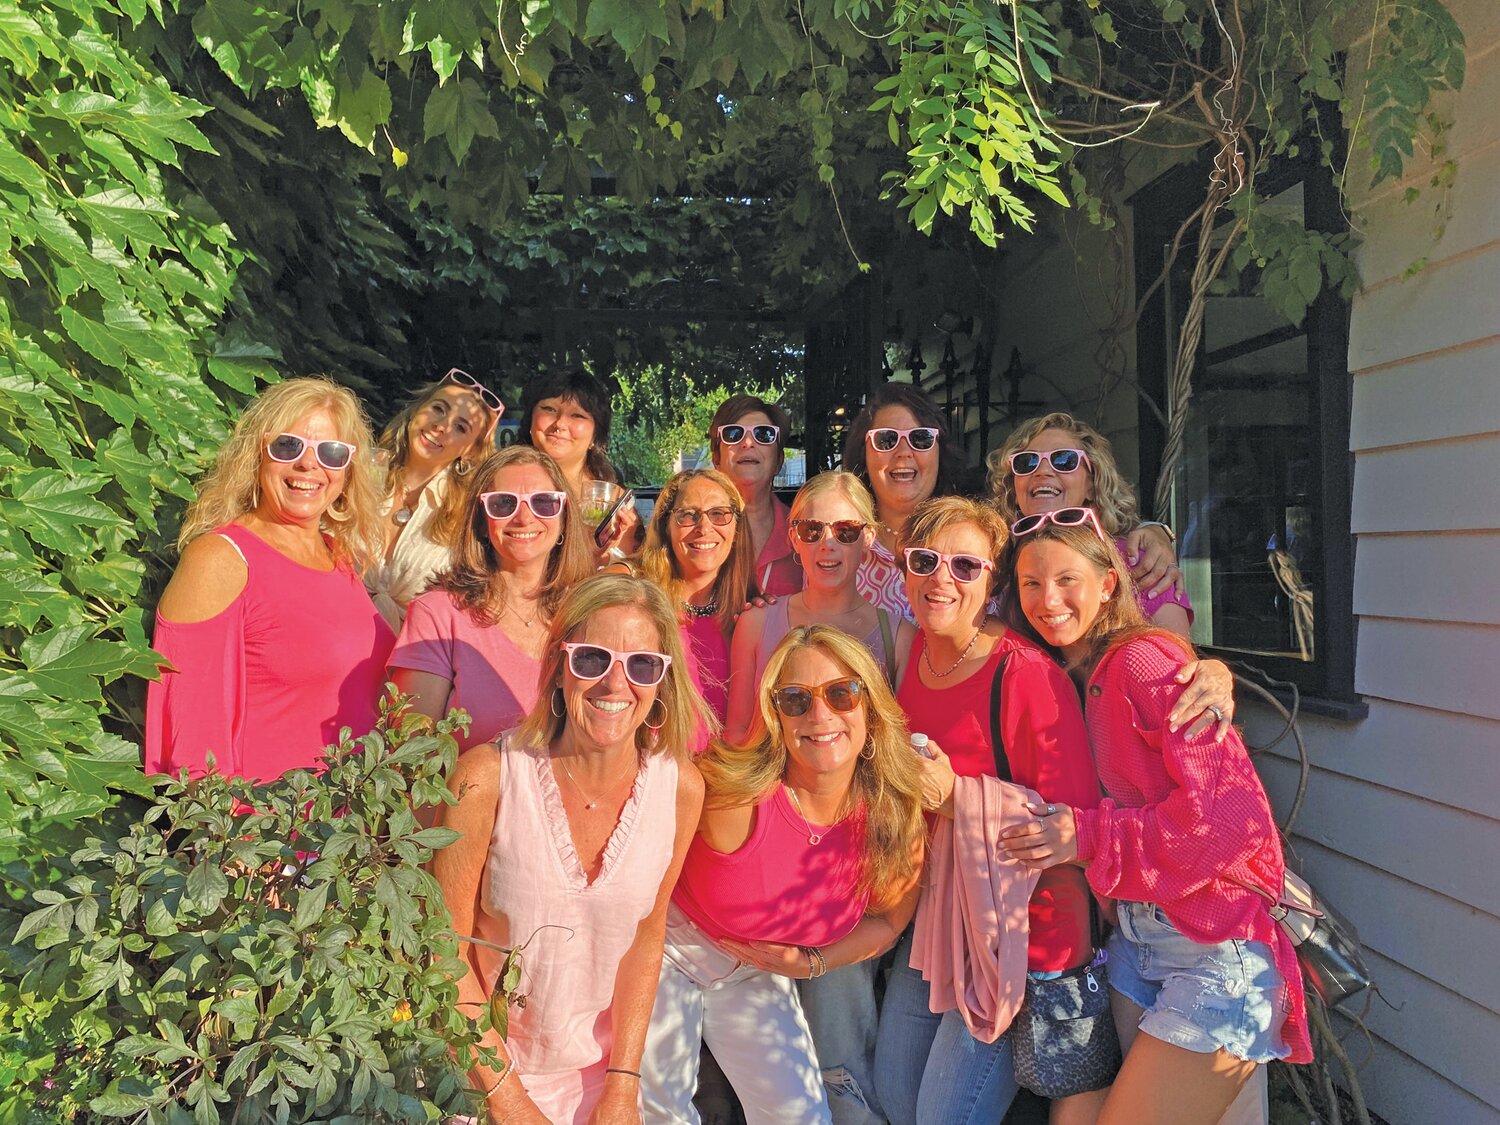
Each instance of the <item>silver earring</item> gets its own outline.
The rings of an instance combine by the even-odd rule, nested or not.
[[[561,688],[556,688],[549,699],[549,709],[553,716],[561,718],[565,716],[565,701]]]

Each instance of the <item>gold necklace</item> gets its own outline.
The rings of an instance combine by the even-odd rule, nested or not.
[[[823,827],[821,831],[817,831],[811,824],[803,811],[794,789],[789,784],[782,782],[799,816],[803,821],[808,833],[808,842],[813,845],[818,845],[830,829],[835,827],[845,819],[842,815],[833,825]]]
[[[535,605],[535,610],[532,617],[529,620],[522,616],[519,611],[513,608],[510,604],[510,600],[508,597],[502,605],[502,613],[509,612],[519,620],[525,628],[530,629],[539,617],[541,612],[541,604],[539,600]]]
[[[609,785],[601,796],[595,799],[590,799],[588,795],[577,782],[565,761],[560,762],[565,774],[576,790],[584,800],[586,810],[592,810],[596,808],[600,800],[611,792],[627,776],[639,768],[638,760],[632,763],[633,769],[627,771]]]

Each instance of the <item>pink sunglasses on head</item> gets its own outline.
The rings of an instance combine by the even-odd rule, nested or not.
[[[1090,524],[1103,542],[1110,543],[1109,538],[1105,534],[1095,512],[1089,507],[1066,507],[1057,510],[1025,516],[1011,524],[1011,532],[1018,537],[1036,532],[1049,522],[1061,527],[1072,527]]]

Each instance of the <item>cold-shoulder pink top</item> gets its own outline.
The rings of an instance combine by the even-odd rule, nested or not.
[[[217,772],[267,782],[293,769],[313,767],[325,747],[338,741],[341,726],[359,736],[374,728],[393,634],[378,612],[358,575],[346,564],[325,573],[294,562],[246,528],[231,524],[216,530],[243,556],[248,572],[245,589],[224,611],[202,622],[179,623],[157,616],[152,645],[165,659],[160,680],[148,687],[144,765],[147,772],[175,774],[185,766],[194,777],[207,773],[206,754],[213,753]]]

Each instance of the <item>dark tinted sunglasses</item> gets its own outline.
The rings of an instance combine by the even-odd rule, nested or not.
[[[268,456],[273,460],[282,463],[292,463],[298,461],[307,447],[312,446],[317,461],[326,470],[337,471],[347,468],[357,447],[351,443],[335,440],[325,440],[314,442],[310,439],[290,433],[281,433],[270,440],[266,447]]]
[[[1033,450],[1024,450],[1011,454],[1010,463],[1013,474],[1017,476],[1032,475],[1040,466],[1044,456],[1054,470],[1060,473],[1072,473],[1089,464],[1087,455],[1082,449],[1057,449],[1044,454]]]
[[[941,563],[946,562],[949,572],[956,582],[971,583],[979,579],[985,571],[993,569],[993,563],[989,560],[969,554],[947,554],[926,548],[906,548],[904,553],[908,573],[921,577],[933,575]]]
[[[777,444],[780,433],[780,427],[770,424],[760,424],[748,428],[749,433],[756,444],[768,446]],[[727,445],[737,445],[744,441],[747,432],[747,427],[740,424],[728,424],[720,426],[718,432],[721,443]]]
[[[805,544],[817,544],[824,538],[825,530],[830,532],[840,544],[851,545],[859,541],[867,525],[863,522],[851,520],[842,520],[830,522],[799,518],[791,521],[791,525],[798,539]]]
[[[582,681],[593,682],[603,678],[617,661],[621,663],[627,679],[638,687],[655,687],[661,682],[671,662],[670,656],[652,651],[618,651],[599,645],[567,642],[562,646],[567,655],[569,669],[574,676]]]
[[[1035,532],[1049,522],[1065,527],[1080,526],[1086,523],[1090,525],[1102,541],[1109,542],[1097,517],[1092,509],[1085,507],[1067,507],[1052,511],[1023,516],[1011,525],[1013,535],[1022,536]]]
[[[779,713],[786,717],[801,717],[809,711],[814,697],[823,699],[830,709],[839,713],[847,713],[859,706],[864,690],[863,682],[855,677],[830,681],[811,687],[803,685],[791,684],[779,686],[772,693],[772,701]]]
[[[534,516],[543,519],[556,519],[561,513],[568,497],[563,491],[539,491],[527,493],[493,491],[480,494],[480,499],[489,518],[498,520],[512,518],[517,512],[521,503],[525,503]]]
[[[878,451],[887,452],[895,449],[904,436],[910,448],[916,451],[926,451],[932,449],[936,444],[939,432],[937,428],[929,427],[920,427],[909,429],[879,428],[868,430],[867,439],[871,446]]]

